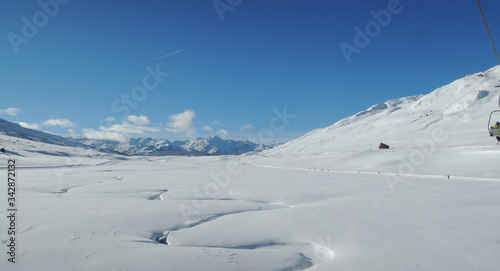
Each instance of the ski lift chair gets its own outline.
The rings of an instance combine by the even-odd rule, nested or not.
[[[500,110],[495,110],[490,113],[490,117],[488,123],[488,127],[489,133],[491,137],[495,136],[496,137],[500,137],[500,127],[493,127],[492,124],[492,119],[494,114],[495,116],[495,114],[499,117],[496,117],[497,121],[493,121],[494,122],[500,121]]]

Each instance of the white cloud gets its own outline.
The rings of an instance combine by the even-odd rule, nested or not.
[[[67,119],[50,119],[46,121],[41,125],[46,126],[53,126],[68,127],[74,127],[74,124],[70,121]]]
[[[213,128],[208,126],[204,126],[203,125],[202,130],[207,131],[211,131],[209,132],[213,131]]]
[[[123,124],[114,124],[109,127],[100,127],[99,129],[103,131],[108,131],[125,134],[143,134],[146,132],[159,132],[160,130],[159,128],[135,125],[131,123],[125,122],[121,123]]]
[[[161,129],[156,127],[149,127],[141,125],[137,125],[125,121],[120,124],[114,124],[109,127],[105,127],[103,126],[99,127],[99,130],[89,129],[83,129],[83,135],[87,138],[91,139],[110,140],[114,141],[127,142],[131,136],[139,135],[143,135],[147,132],[155,133],[161,131]]]
[[[68,133],[69,133],[71,137],[77,136],[77,134],[75,130],[73,129],[68,129]]]
[[[194,111],[190,110],[187,110],[182,113],[176,114],[177,115],[172,115],[169,117],[172,122],[168,122],[166,130],[170,132],[177,133],[185,133],[187,136],[192,137],[196,134],[196,129],[193,123],[193,118],[196,116]]]
[[[253,125],[249,124],[246,124],[239,129],[241,131],[247,130],[251,130],[255,128]]]
[[[117,123],[110,125],[111,123],[116,121],[116,119],[112,117],[108,117],[106,120],[109,126],[100,126],[98,130],[92,129],[83,129],[83,135],[87,138],[91,139],[110,140],[114,141],[127,142],[131,137],[138,136],[142,136],[147,133],[156,133],[161,131],[162,129],[158,127],[149,127],[150,122],[147,116],[140,115],[142,116],[129,115],[126,120],[122,121],[122,123]]]
[[[0,109],[0,114],[4,114],[12,116],[15,116],[24,111],[20,110],[22,109],[16,108],[9,108],[5,109]]]
[[[39,130],[41,129],[39,125],[37,124],[31,124],[23,122],[19,122],[18,124],[25,128]]]
[[[212,124],[215,125],[222,126],[226,126],[224,124],[218,121],[213,121]]]
[[[49,119],[41,124],[31,123],[22,122],[18,122],[18,124],[25,128],[38,130],[42,130],[41,126],[42,127],[53,126],[57,126],[65,128],[71,127],[75,127],[74,123],[70,121],[67,119]]]
[[[149,125],[150,123],[150,122],[147,116],[142,115],[138,116],[133,115],[129,115],[127,118],[127,120],[137,125]]]
[[[93,129],[83,129],[83,134],[86,138],[91,139],[105,140],[109,140],[123,142],[127,142],[128,140],[127,136],[123,134],[115,132],[109,131],[97,131]]]
[[[226,130],[224,129],[220,129],[222,130],[217,131],[217,134],[222,137],[223,137],[223,138],[228,136],[229,134],[230,133]]]

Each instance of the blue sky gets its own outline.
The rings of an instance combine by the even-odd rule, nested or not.
[[[242,139],[261,137],[272,141],[293,139],[317,128],[325,127],[380,102],[405,96],[427,93],[465,75],[486,70],[498,65],[475,0],[415,0],[345,1],[251,0],[118,1],[42,0],[38,1],[5,1],[1,2],[0,31],[4,35],[0,42],[0,90],[2,94],[0,117],[61,135],[83,135],[107,138],[119,138],[152,136],[177,139],[218,134],[227,138]],[[493,0],[481,0],[495,40],[500,39],[500,2]],[[357,52],[349,55],[350,63],[341,49],[342,43],[355,47]],[[369,41],[358,37],[356,46],[356,26],[365,35],[370,31]],[[377,24],[372,12],[381,14]]]

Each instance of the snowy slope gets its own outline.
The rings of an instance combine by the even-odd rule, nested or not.
[[[63,137],[56,135],[36,130],[25,128],[18,124],[7,121],[3,119],[0,119],[0,134],[2,134],[22,138],[42,142],[60,145],[75,146],[81,146],[81,144],[76,143]]]
[[[391,100],[384,103],[380,103],[351,117],[341,120],[329,127],[315,130],[299,138],[267,152],[268,154],[283,155],[308,155],[342,151],[352,151],[376,149],[381,141],[395,148],[403,148],[417,145],[419,141],[428,139],[432,140],[434,134],[444,133],[447,139],[437,143],[441,146],[487,146],[493,144],[497,141],[489,137],[487,130],[487,123],[490,112],[499,108],[498,103],[500,87],[500,65],[485,72],[467,76],[427,94]]]
[[[495,270],[499,265],[500,207],[500,182],[498,178],[481,176],[471,169],[466,173],[475,177],[452,176],[451,181],[445,177],[425,173],[436,169],[429,165],[417,169],[410,175],[393,182],[389,173],[323,171],[306,169],[308,165],[322,166],[323,156],[266,157],[259,155],[191,157],[125,157],[97,152],[93,150],[53,145],[0,135],[0,140],[10,152],[0,156],[4,158],[0,170],[6,172],[7,158],[15,158],[18,165],[18,189],[17,252],[16,265],[7,261],[7,253],[0,254],[0,270],[125,270],[129,271],[152,270],[199,270],[210,271],[257,270],[261,271],[294,270],[320,271],[341,270],[361,271],[368,270]],[[479,147],[470,147],[457,155],[452,148],[438,154],[456,163],[475,159],[477,169],[493,176],[498,173],[497,167],[489,167],[490,160],[499,161],[500,152],[487,152]],[[5,252],[8,241],[6,208],[0,208],[0,241]],[[348,167],[363,166],[358,152],[343,163]],[[6,182],[0,182],[0,191],[7,191]],[[383,152],[377,152],[375,158],[383,157]]]

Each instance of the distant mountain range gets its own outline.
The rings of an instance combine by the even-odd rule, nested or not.
[[[243,141],[224,139],[216,136],[205,138],[197,138],[190,140],[177,140],[172,142],[166,139],[140,138],[131,139],[127,142],[120,142],[104,140],[98,140],[83,138],[67,138],[45,132],[22,127],[21,125],[0,119],[0,134],[2,134],[52,144],[77,147],[90,147],[105,152],[119,153],[126,155],[150,155],[154,156],[173,155],[235,155],[255,151],[261,151],[274,147],[247,141]]]
[[[140,138],[129,139],[129,142],[121,142],[89,139],[83,138],[71,140],[94,148],[100,150],[117,152],[128,155],[150,155],[154,156],[171,155],[211,155],[240,154],[255,151],[261,151],[273,147],[248,141],[242,141],[223,139],[217,136],[205,138],[197,138],[190,140],[182,140],[170,141],[166,139]]]

